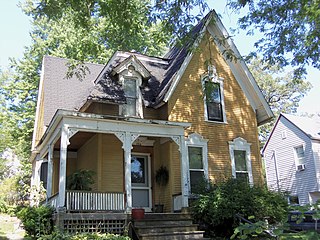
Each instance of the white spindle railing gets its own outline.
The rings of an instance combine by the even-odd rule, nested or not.
[[[67,210],[86,211],[103,211],[107,210],[114,211],[124,211],[124,193],[109,193],[95,192],[79,191],[75,191],[67,190],[66,193],[66,206]]]

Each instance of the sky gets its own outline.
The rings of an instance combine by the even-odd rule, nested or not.
[[[25,15],[17,5],[20,0],[0,0],[0,69],[4,70],[8,66],[9,60],[8,62],[9,57],[21,58],[25,47],[31,45],[31,39],[29,33],[31,30],[31,24],[30,26],[31,19]],[[302,100],[298,109],[298,114],[303,113],[320,113],[320,71],[310,67],[307,69],[308,73],[306,79],[314,86],[311,90]],[[211,5],[215,4],[214,7],[217,13],[222,16],[222,22],[228,30],[236,27],[236,21],[238,16],[225,8],[225,1],[218,0],[216,1],[208,1]],[[242,55],[245,55],[254,49],[253,44],[257,38],[254,36],[248,36],[243,32],[233,35],[233,39],[237,47]]]

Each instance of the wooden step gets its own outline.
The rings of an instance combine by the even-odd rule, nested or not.
[[[139,235],[140,239],[141,240],[160,240],[158,239],[165,240],[175,240],[194,239],[203,239],[203,231],[191,231],[193,232],[188,231],[186,232],[179,232],[161,233],[157,233],[143,234]]]

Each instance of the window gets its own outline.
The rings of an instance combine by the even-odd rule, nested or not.
[[[248,173],[247,169],[246,158],[246,151],[240,150],[234,150],[235,169],[236,173],[236,178],[244,179],[245,181],[249,181]]]
[[[296,163],[297,167],[300,165],[304,165],[305,161],[305,154],[303,146],[300,146],[295,148],[296,158]]]
[[[288,203],[291,205],[299,205],[299,199],[297,195],[290,195],[288,198]]]
[[[40,180],[42,183],[44,188],[46,189],[47,187],[47,180],[48,166],[48,162],[42,162],[40,170]]]
[[[204,177],[203,161],[202,148],[200,147],[188,147],[189,168],[190,172],[190,185],[191,193],[196,193],[197,191],[197,187],[203,180],[205,176]]]
[[[219,83],[215,83],[206,81],[205,84],[206,97],[207,115],[208,120],[214,121],[218,121],[222,122],[223,121],[222,104],[221,94],[220,85]]]
[[[198,133],[194,133],[189,135],[188,139],[186,141],[188,151],[189,175],[189,192],[193,194],[197,193],[199,189],[200,186],[203,186],[203,180],[208,178],[208,174],[207,151],[207,140],[204,140],[201,135],[197,134]]]
[[[208,70],[209,74],[203,79],[204,101],[205,105],[205,119],[208,121],[222,122],[226,122],[226,118],[224,106],[223,82],[223,78],[218,77],[214,66],[209,66],[210,71]]]
[[[126,116],[136,116],[137,114],[137,84],[135,79],[125,79],[124,82],[124,91],[126,99],[126,103],[123,107],[123,115]]]
[[[251,153],[250,146],[252,144],[248,143],[245,139],[239,137],[229,142],[229,148],[231,161],[232,171],[232,175],[234,178],[243,179],[253,185],[253,180],[251,164],[251,156],[250,158]]]

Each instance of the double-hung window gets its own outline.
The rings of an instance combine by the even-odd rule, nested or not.
[[[137,81],[134,79],[125,79],[124,82],[124,91],[126,100],[126,104],[123,107],[123,115],[126,116],[136,116],[137,114]]]
[[[196,133],[192,133],[194,134],[190,134],[186,142],[188,153],[189,175],[189,193],[194,194],[198,193],[198,190],[202,190],[198,187],[203,187],[204,180],[209,178],[208,177],[208,171],[207,148],[207,140],[203,139],[203,137]]]
[[[212,121],[216,121],[223,122],[223,107],[221,93],[220,83],[214,82],[205,81],[206,102],[207,118],[208,120]]]
[[[224,100],[224,91],[223,82],[224,78],[218,77],[215,66],[209,66],[208,74],[204,77],[202,83],[204,95],[205,111],[205,120],[209,121],[220,122],[226,122],[226,118]]]
[[[251,144],[249,143],[244,139],[240,137],[239,137],[230,142],[229,140],[229,149],[231,161],[232,171],[232,175],[234,178],[243,179],[252,185],[253,185],[253,178],[251,164],[251,152],[250,148]]]
[[[203,182],[204,178],[205,178],[203,164],[203,160],[202,147],[190,147],[189,145],[188,150],[189,163],[190,179],[190,187],[191,193],[196,193],[199,183]]]

